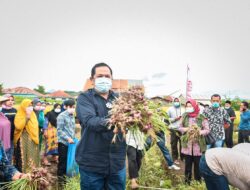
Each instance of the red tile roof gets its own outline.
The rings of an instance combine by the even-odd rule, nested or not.
[[[56,91],[52,93],[47,95],[47,97],[60,98],[72,98],[70,95],[65,92],[61,90],[57,90],[59,91]]]
[[[15,88],[11,88],[3,89],[3,93],[6,94],[31,94],[35,95],[39,97],[43,97],[44,95],[34,90],[30,89],[26,87],[17,87]]]

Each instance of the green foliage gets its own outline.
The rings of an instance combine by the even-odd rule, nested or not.
[[[231,101],[232,105],[231,106],[234,110],[239,111],[241,102],[244,101],[248,101],[250,104],[250,101],[248,100],[244,100],[239,98],[239,97],[235,97],[237,98],[231,99],[222,100],[222,106],[224,106],[226,101],[229,100]]]
[[[38,85],[38,87],[34,89],[36,91],[42,94],[45,94],[45,87],[41,85]]]
[[[0,95],[4,94],[3,93],[3,83],[0,83]]]
[[[79,175],[74,177],[69,178],[69,176],[66,180],[66,184],[64,188],[64,190],[80,190],[80,177]]]
[[[14,96],[16,106],[17,105],[21,104],[21,102],[25,99],[32,99],[30,100],[34,99],[32,97],[22,96]]]

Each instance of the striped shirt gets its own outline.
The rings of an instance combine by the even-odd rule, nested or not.
[[[67,110],[58,115],[57,120],[57,130],[58,142],[65,144],[63,145],[68,145],[68,139],[71,138],[73,140],[75,137],[75,120],[74,115],[69,114],[69,113]]]

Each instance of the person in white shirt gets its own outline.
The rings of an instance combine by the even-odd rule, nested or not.
[[[141,162],[143,157],[144,141],[144,135],[141,131],[137,130],[128,130],[127,134],[126,135],[127,150],[128,164],[128,169],[129,177],[131,180],[131,189],[137,189],[139,186],[137,182],[137,178],[139,177],[139,171],[141,166]]]
[[[171,140],[171,147],[172,157],[174,161],[175,164],[179,164],[178,159],[180,154],[181,161],[182,159],[183,161],[184,157],[181,153],[181,144],[180,137],[181,133],[178,131],[177,130],[180,126],[181,123],[180,122],[182,115],[184,112],[181,107],[181,104],[179,98],[175,98],[173,102],[173,106],[169,108],[168,112],[167,113],[169,117],[170,125],[169,130],[170,128],[170,133],[171,137],[170,142]],[[178,148],[178,142],[179,144],[179,151]]]

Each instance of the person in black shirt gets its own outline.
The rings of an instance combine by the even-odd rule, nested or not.
[[[229,127],[225,129],[225,141],[226,145],[228,148],[232,148],[233,146],[233,133],[234,125],[234,121],[236,117],[235,112],[232,108],[231,105],[231,101],[227,100],[225,103],[225,108],[229,116],[230,116],[231,122]]]
[[[118,138],[116,142],[112,144],[112,139],[114,135],[113,130],[108,128],[109,124],[108,112],[112,106],[112,102],[118,96],[111,90],[112,84],[112,70],[106,63],[99,63],[92,68],[91,77],[91,81],[93,82],[94,88],[80,94],[77,100],[77,117],[81,123],[82,131],[82,136],[80,141],[77,146],[76,155],[76,160],[79,165],[79,169],[81,178],[81,189],[96,190],[125,190],[126,182],[126,168],[125,164],[126,152],[126,142],[122,135],[123,134],[118,134]]]
[[[10,134],[11,148],[5,152],[11,164],[12,160],[14,151],[14,146],[13,142],[14,136],[14,132],[15,128],[14,119],[17,112],[17,110],[13,107],[14,105],[14,96],[10,94],[6,94],[2,97],[8,98],[8,100],[4,101],[2,104],[2,113],[7,117],[11,124],[11,136]]]

